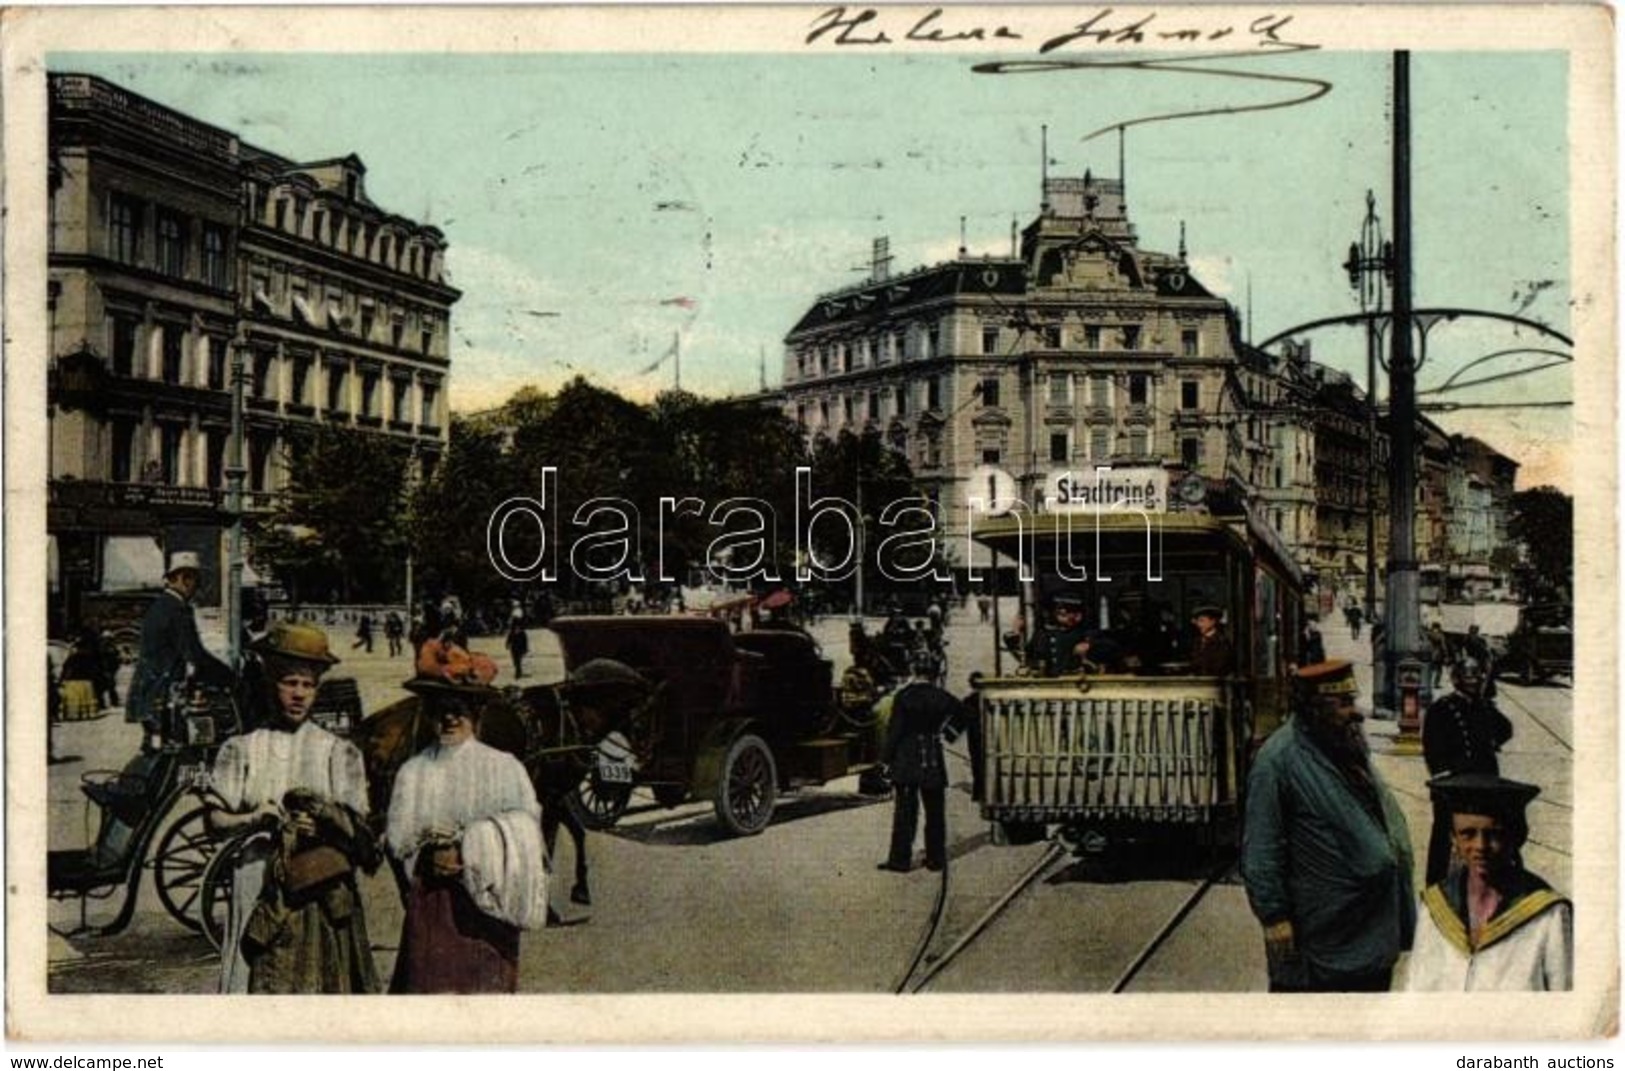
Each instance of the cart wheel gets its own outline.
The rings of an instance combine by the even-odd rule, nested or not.
[[[777,788],[775,764],[770,750],[761,738],[753,734],[743,734],[731,744],[724,758],[715,801],[716,816],[723,826],[736,835],[754,835],[767,827],[773,811]]]
[[[176,920],[193,930],[201,930],[201,897],[204,874],[219,842],[209,836],[204,823],[206,808],[200,806],[186,812],[170,825],[159,842],[152,861],[158,895],[165,908]]]
[[[626,812],[631,793],[631,785],[607,783],[600,780],[596,771],[591,771],[576,789],[565,797],[566,806],[587,829],[594,831],[602,831],[612,828]]]
[[[237,835],[219,845],[203,872],[198,917],[202,931],[217,952],[222,948],[238,860],[249,845],[265,835],[258,831],[248,831]]]

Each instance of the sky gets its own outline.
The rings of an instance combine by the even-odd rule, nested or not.
[[[453,310],[451,404],[462,411],[498,404],[523,384],[552,389],[574,374],[641,399],[673,384],[676,339],[684,388],[712,396],[755,391],[781,382],[783,338],[817,295],[865,280],[873,238],[888,237],[896,273],[954,258],[963,224],[970,254],[1008,255],[1012,219],[1024,227],[1038,212],[1044,125],[1052,175],[1119,175],[1118,137],[1086,134],[1153,115],[1302,96],[1301,86],[1168,72],[1097,69],[1002,77],[973,71],[981,56],[865,52],[861,54],[51,54],[49,68],[97,74],[284,156],[311,160],[356,153],[366,165],[368,195],[382,207],[444,230],[449,276],[464,295]],[[1242,311],[1254,342],[1308,321],[1359,311],[1342,264],[1361,227],[1369,188],[1391,237],[1390,54],[1317,51],[1225,62],[1222,67],[1329,82],[1325,95],[1294,107],[1136,125],[1126,135],[1127,204],[1143,248],[1174,253],[1183,224],[1194,275]],[[1521,315],[1570,335],[1567,60],[1563,53],[1418,53],[1411,58],[1415,303]],[[1519,485],[1569,484],[1570,410],[1525,407],[1436,414],[1446,430],[1477,435],[1524,464]],[[1471,361],[1509,348],[1568,348],[1527,329],[1464,319],[1433,329],[1418,389],[1436,388]],[[1569,366],[1432,397],[1464,404],[1573,400]],[[1365,378],[1364,335],[1347,327],[1310,334],[1316,359]],[[1552,356],[1522,351],[1488,360],[1462,379],[1553,362]]]

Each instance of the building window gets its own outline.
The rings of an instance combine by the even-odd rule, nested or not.
[[[326,409],[332,413],[344,414],[347,410],[346,397],[346,370],[342,365],[332,364],[328,366],[327,399]]]
[[[1090,429],[1090,457],[1097,461],[1104,461],[1110,457],[1110,429],[1105,426],[1095,426]]]
[[[981,403],[984,407],[996,407],[1000,405],[1000,379],[996,376],[987,376],[982,379],[980,391]]]
[[[1146,456],[1149,448],[1148,435],[1146,429],[1142,427],[1132,427],[1129,431],[1129,452],[1131,457],[1142,458]]]
[[[132,420],[116,419],[111,424],[111,452],[110,479],[115,482],[131,482],[134,472],[134,458],[137,424]]]
[[[996,354],[998,350],[1000,330],[997,326],[983,326],[982,331],[982,346],[981,353],[986,354]]]
[[[1147,404],[1148,390],[1148,378],[1145,374],[1136,373],[1129,376],[1129,404],[1142,406]]]
[[[393,236],[385,234],[382,238],[380,244],[380,260],[386,266],[392,266],[394,249],[393,242]]]
[[[225,229],[217,225],[205,224],[203,231],[203,283],[218,289],[228,288],[228,263],[226,253],[227,240]]]
[[[1101,350],[1101,329],[1099,325],[1090,324],[1084,326],[1084,346],[1086,350],[1097,351]]]
[[[930,435],[926,443],[926,456],[925,461],[927,467],[935,468],[941,466],[941,450],[940,437],[936,435]]]
[[[258,350],[253,355],[253,375],[251,396],[256,399],[267,399],[273,397],[271,379],[274,356],[270,351]]]
[[[159,476],[162,483],[170,485],[179,485],[182,468],[182,449],[184,428],[178,424],[160,424]]]
[[[926,408],[931,409],[941,409],[941,376],[932,376],[926,382]]]
[[[1199,408],[1199,382],[1192,380],[1187,380],[1181,382],[1181,408],[1187,410],[1195,410]]]
[[[296,235],[304,236],[306,214],[308,209],[308,202],[302,198],[296,198],[294,202],[293,217],[293,230]]]
[[[806,429],[807,423],[807,419],[806,406],[803,402],[796,405],[796,421],[799,426]]]
[[[1122,329],[1122,341],[1124,349],[1130,351],[1139,349],[1141,333],[1140,325],[1125,325]]]
[[[362,340],[371,340],[374,324],[374,309],[371,304],[363,303],[360,309],[360,336]]]
[[[1199,336],[1197,330],[1187,329],[1181,332],[1182,356],[1187,357],[1194,357],[1199,356]]]
[[[867,419],[871,421],[878,421],[880,418],[880,400],[878,392],[870,391],[867,397]]]
[[[925,334],[925,351],[922,356],[928,360],[938,355],[940,351],[940,332],[938,324],[931,324]]]
[[[1105,409],[1110,407],[1110,377],[1103,375],[1092,375],[1089,380],[1090,398],[1090,403],[1092,407]]]
[[[164,274],[179,278],[185,276],[186,262],[186,222],[175,212],[160,209],[157,216],[157,234],[156,249],[158,270]]]
[[[855,413],[854,398],[849,395],[844,397],[842,401],[843,407],[843,423],[848,426],[854,423]]]
[[[1062,345],[1062,333],[1059,325],[1050,325],[1043,328],[1044,347],[1051,349],[1060,349]]]
[[[1048,377],[1048,398],[1051,405],[1066,405],[1070,401],[1071,387],[1071,373],[1051,372]]]
[[[164,383],[178,386],[181,382],[183,347],[183,331],[178,325],[167,324],[162,327],[161,350],[161,378]]]
[[[296,358],[293,363],[291,400],[293,404],[302,405],[308,405],[308,385],[309,373],[312,362],[307,358]]]
[[[227,433],[217,430],[210,430],[205,433],[206,465],[206,486],[219,489],[224,483],[224,459]]]
[[[250,434],[247,438],[247,461],[249,489],[255,492],[263,492],[268,490],[269,460],[272,447],[271,441],[264,434]]]
[[[903,332],[900,330],[895,332],[890,336],[892,359],[898,362],[905,360],[905,337]]]
[[[375,373],[362,373],[362,393],[360,413],[363,417],[372,417],[377,415],[375,404],[375,399],[378,377]]]
[[[286,230],[287,212],[288,202],[286,198],[278,198],[275,203],[274,218],[274,229],[281,231]]]
[[[134,318],[123,316],[115,316],[112,321],[112,373],[121,376],[131,376],[134,369],[137,331],[139,322]]]
[[[212,390],[224,390],[227,386],[227,340],[212,335],[208,340],[207,387]]]
[[[397,319],[391,326],[391,344],[396,350],[401,348],[404,330],[404,323]]]
[[[906,416],[908,412],[907,397],[907,391],[904,386],[900,385],[894,388],[894,415],[901,417]]]
[[[122,194],[115,193],[110,196],[108,230],[108,253],[111,258],[123,264],[134,265],[139,264],[141,220],[144,205],[138,200]]]
[[[990,448],[984,448],[981,452],[981,460],[984,465],[998,465],[1001,461],[1001,449],[994,447]]]
[[[425,356],[430,355],[433,342],[433,330],[425,328],[420,331],[420,337],[421,353]]]
[[[1188,436],[1181,439],[1181,461],[1187,468],[1195,468],[1201,463],[1201,442],[1199,438],[1192,436]]]
[[[1050,458],[1051,462],[1065,463],[1070,460],[1070,434],[1066,432],[1052,432],[1050,436]]]
[[[392,382],[391,418],[394,422],[405,422],[407,418],[407,404],[409,385],[409,379],[395,378]]]

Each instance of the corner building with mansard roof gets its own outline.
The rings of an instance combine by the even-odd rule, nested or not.
[[[200,605],[217,605],[224,573],[222,538],[231,406],[231,348],[240,347],[246,374],[244,426],[245,504],[249,512],[267,510],[287,484],[283,448],[296,426],[344,426],[382,437],[426,475],[446,446],[449,312],[461,294],[444,277],[445,238],[437,229],[388,212],[367,197],[364,164],[354,155],[304,164],[247,144],[234,135],[94,76],[55,72],[49,76],[48,364],[50,609],[52,634],[97,621],[96,605],[112,592],[157,585],[165,552],[196,550],[206,565]]]
[[[1128,214],[1121,181],[1082,176],[1045,178],[1041,213],[1021,234],[1012,257],[969,257],[893,276],[879,254],[869,281],[819,297],[787,336],[782,398],[788,412],[813,436],[876,428],[893,448],[905,453],[924,492],[937,504],[948,561],[957,568],[988,563],[965,539],[973,497],[987,499],[992,479],[1038,510],[1057,494],[1061,480],[1094,479],[1097,465],[1139,473],[1156,469],[1172,488],[1194,475],[1214,484],[1245,477],[1244,459],[1228,448],[1236,410],[1237,321],[1231,307],[1193,276],[1184,256],[1142,250]]]

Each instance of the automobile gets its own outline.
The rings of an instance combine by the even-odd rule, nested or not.
[[[1519,607],[1517,622],[1512,631],[1505,636],[1503,650],[1496,660],[1495,669],[1497,676],[1515,675],[1521,684],[1529,684],[1556,676],[1573,677],[1573,642],[1572,605],[1565,603],[1545,603]]]
[[[711,800],[719,823],[734,835],[750,835],[767,828],[780,793],[863,773],[878,763],[878,736],[873,721],[854,722],[836,701],[831,665],[809,635],[799,631],[766,629],[734,634],[725,621],[712,616],[573,616],[554,619],[548,627],[557,634],[567,671],[601,659],[621,663],[649,682],[654,696],[648,718],[637,718],[613,749],[605,749],[579,792],[580,814],[592,828],[608,828],[621,818],[634,785],[648,788],[661,806],[674,807],[689,799]]]

